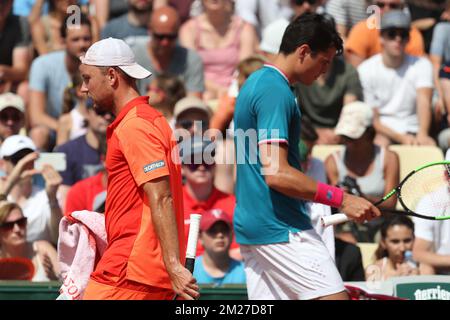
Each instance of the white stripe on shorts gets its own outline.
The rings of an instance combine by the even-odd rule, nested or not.
[[[332,258],[324,243],[314,229],[290,234],[288,243],[281,243],[265,245],[240,245],[241,253],[244,259],[247,282],[248,296],[250,300],[309,300],[341,292],[345,290],[344,284]]]

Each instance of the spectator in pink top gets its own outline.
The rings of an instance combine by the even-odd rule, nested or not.
[[[204,11],[200,16],[191,19],[184,24],[180,31],[180,40],[183,46],[196,50],[200,55],[204,63],[205,81],[206,90],[204,96],[205,100],[216,99],[227,92],[228,88],[231,83],[233,74],[239,62],[254,53],[258,44],[257,36],[253,26],[245,22],[234,13],[234,0],[202,0]]]

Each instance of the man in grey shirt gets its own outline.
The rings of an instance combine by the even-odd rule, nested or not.
[[[103,39],[111,37],[124,40],[130,46],[136,43],[140,39],[148,40],[149,36],[147,29],[148,24],[152,10],[153,4],[153,0],[128,0],[128,12],[118,17],[111,20],[106,24],[101,33],[101,38]]]
[[[150,41],[140,41],[132,47],[137,62],[155,75],[162,74],[168,74],[180,77],[184,82],[188,95],[193,95],[201,98],[204,88],[204,79],[203,64],[199,55],[194,51],[180,46],[177,42],[178,33],[180,25],[179,20],[179,16],[175,9],[168,6],[163,6],[152,13],[149,27],[152,32],[152,36]],[[138,81],[138,87],[140,94],[146,95],[148,91],[148,86],[154,77],[149,78]]]

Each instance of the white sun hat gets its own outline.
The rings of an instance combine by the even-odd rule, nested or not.
[[[93,44],[88,50],[85,55],[80,57],[81,62],[86,65],[110,67],[118,67],[131,77],[135,79],[143,79],[152,75],[152,73],[140,65],[136,62],[134,53],[131,49],[123,40],[110,37],[99,41]]]

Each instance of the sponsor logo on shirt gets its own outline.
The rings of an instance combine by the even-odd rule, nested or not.
[[[153,171],[153,170],[161,168],[165,166],[165,162],[161,160],[162,161],[157,161],[147,165],[142,169],[144,169],[144,173],[147,173]]]

